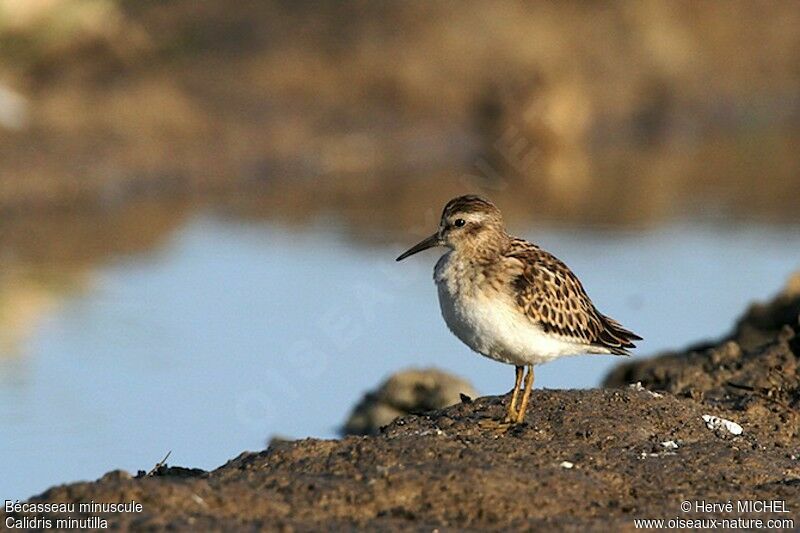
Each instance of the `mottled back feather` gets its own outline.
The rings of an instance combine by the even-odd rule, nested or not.
[[[511,281],[518,304],[533,321],[541,326],[546,332],[556,334],[588,345],[606,348],[615,354],[628,355],[627,349],[636,347],[632,341],[641,338],[595,308],[579,280],[564,263],[551,254],[526,241],[513,238],[505,255],[508,260],[518,261],[521,272]]]

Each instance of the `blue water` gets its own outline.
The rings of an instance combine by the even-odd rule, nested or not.
[[[294,233],[276,226],[200,218],[188,225],[161,249],[98,268],[88,289],[68,296],[41,320],[14,355],[0,356],[0,499],[27,498],[53,484],[95,478],[112,469],[149,469],[171,449],[170,463],[210,469],[247,449],[262,449],[271,435],[332,437],[358,398],[389,374],[407,366],[435,366],[469,378],[482,394],[503,394],[513,383],[513,369],[474,355],[449,333],[440,318],[431,273],[438,252],[426,252],[398,264],[393,258],[416,238],[391,246],[363,247],[328,229]],[[643,336],[639,357],[725,333],[750,301],[768,297],[783,285],[789,272],[800,268],[800,231],[796,228],[729,228],[683,225],[644,233],[605,233],[541,230],[524,233],[566,261],[580,277],[599,308]],[[618,359],[609,355],[560,359],[537,370],[537,387],[568,388],[596,386]]]

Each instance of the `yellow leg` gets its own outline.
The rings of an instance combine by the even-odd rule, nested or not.
[[[520,408],[517,414],[516,423],[520,423],[523,421],[533,386],[534,378],[534,372],[533,365],[529,365],[527,374],[525,378],[525,387]]]
[[[516,407],[518,396],[523,377],[524,367],[522,366],[516,366],[515,368],[516,378],[511,400],[508,407],[508,412],[506,418],[507,421],[511,422],[515,421],[518,415]]]

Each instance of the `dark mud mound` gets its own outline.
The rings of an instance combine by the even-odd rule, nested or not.
[[[373,435],[379,433],[381,427],[386,426],[398,417],[413,414],[418,414],[451,406],[460,402],[462,397],[473,398],[479,396],[470,383],[459,377],[434,368],[426,369],[407,369],[393,374],[375,390],[368,392],[354,408],[340,432],[344,435]]]
[[[775,297],[771,301],[753,304],[737,322],[733,332],[726,340],[733,340],[746,350],[754,349],[771,342],[785,333],[787,326],[796,332],[800,318],[800,272],[796,272],[788,281],[785,288]]]
[[[499,424],[506,398],[488,397],[427,414],[398,419],[376,436],[282,442],[260,453],[244,453],[213,472],[161,469],[153,475],[137,478],[114,472],[95,482],[56,487],[33,499],[46,502],[137,501],[144,507],[141,512],[110,516],[108,525],[129,528],[216,530],[247,529],[317,530],[351,528],[421,530],[444,528],[484,530],[550,527],[573,530],[589,528],[632,529],[638,518],[744,517],[742,513],[680,511],[682,501],[727,502],[748,499],[784,500],[787,510],[800,509],[798,460],[787,450],[774,445],[769,429],[752,426],[748,413],[738,413],[640,389],[626,388],[617,390],[535,391],[526,425],[510,428]],[[741,436],[708,428],[702,418],[706,413],[734,420],[745,428]]]
[[[770,302],[753,305],[738,321],[732,333],[718,342],[692,347],[684,351],[669,353],[647,360],[630,362],[619,366],[605,379],[604,386],[615,387],[638,382],[647,389],[668,391],[677,395],[690,397],[706,404],[723,406],[736,411],[746,412],[765,428],[773,430],[777,442],[796,446],[800,435],[800,300],[800,274],[796,274],[782,292]]]

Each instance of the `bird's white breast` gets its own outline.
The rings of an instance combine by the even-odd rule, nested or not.
[[[552,335],[546,334],[543,329],[532,321],[517,305],[510,290],[498,290],[485,283],[481,273],[467,263],[459,261],[453,256],[453,252],[448,252],[437,263],[434,276],[437,286],[441,312],[448,327],[459,339],[476,352],[499,361],[517,365],[540,364],[562,356],[587,352],[586,346]]]

